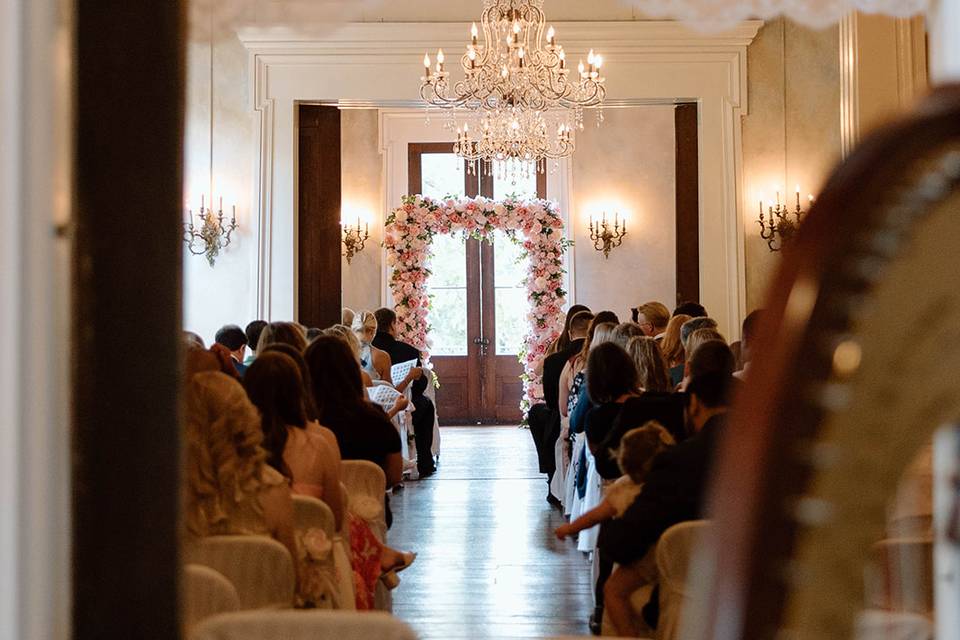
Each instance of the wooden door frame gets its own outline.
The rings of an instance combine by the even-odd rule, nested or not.
[[[72,604],[72,639],[83,640],[106,638],[178,639],[181,632],[179,605],[181,518],[181,377],[183,158],[186,34],[186,4],[178,0],[142,2],[133,7],[127,0],[81,0],[72,5],[75,53],[72,82],[75,91],[73,156],[74,210],[72,353],[59,354],[72,363]],[[121,209],[136,202],[135,216]]]

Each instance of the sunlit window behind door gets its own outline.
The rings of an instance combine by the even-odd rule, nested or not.
[[[432,328],[430,335],[433,345],[431,353],[438,356],[468,355],[467,328],[467,291],[465,245],[462,237],[438,234],[433,239],[430,249],[432,274],[427,282],[427,289],[432,298],[428,321]],[[464,175],[462,161],[453,154],[430,153],[421,155],[423,195],[435,198],[444,198],[448,196],[461,197],[465,195]]]

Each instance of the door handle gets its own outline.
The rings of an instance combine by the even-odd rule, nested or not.
[[[487,349],[490,343],[489,339],[482,337],[476,337],[472,340],[474,344],[479,346],[480,355],[484,357],[487,353]]]

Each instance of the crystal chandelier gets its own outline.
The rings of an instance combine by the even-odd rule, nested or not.
[[[575,149],[573,127],[582,128],[584,108],[601,106],[606,93],[601,71],[603,59],[591,49],[585,63],[581,60],[575,69],[569,68],[563,47],[558,44],[554,27],[546,28],[542,0],[485,0],[479,28],[473,23],[470,41],[460,59],[463,78],[452,81],[442,49],[437,51],[435,68],[428,53],[424,58],[424,75],[421,79],[420,95],[429,107],[475,112],[479,117],[478,131],[471,131],[468,123],[458,127],[455,153],[469,161],[474,171],[482,161],[489,171],[491,163],[509,163],[515,168],[543,167],[542,160],[569,157]],[[452,124],[457,127],[454,114]]]

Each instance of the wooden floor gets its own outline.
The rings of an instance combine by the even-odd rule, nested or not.
[[[443,427],[440,464],[436,475],[420,482],[407,482],[404,490],[391,498],[395,521],[388,535],[391,547],[415,550],[419,555],[413,566],[401,574],[402,582],[394,592],[394,614],[412,625],[422,638],[547,638],[552,636],[588,634],[586,621],[592,609],[588,562],[571,541],[558,542],[551,531],[563,521],[559,511],[546,503],[546,477],[539,473],[529,430],[507,427]]]

